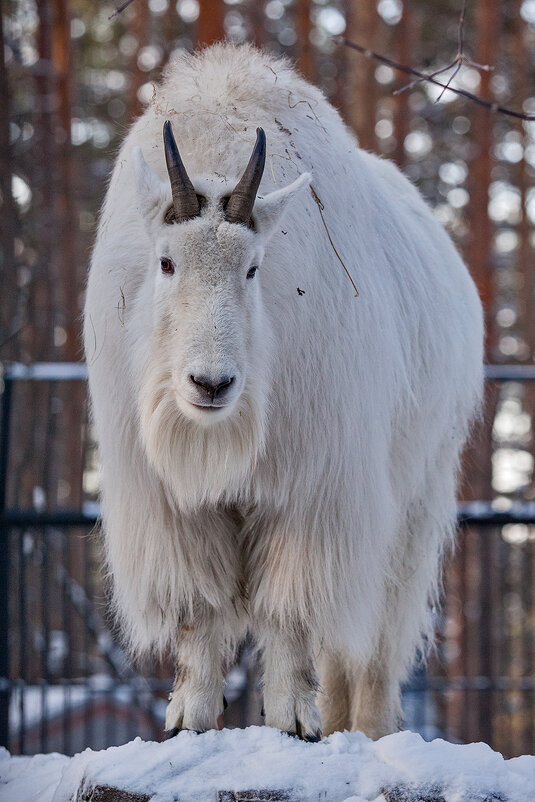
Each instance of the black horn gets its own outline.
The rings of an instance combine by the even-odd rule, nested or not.
[[[256,128],[257,137],[255,147],[242,177],[233,191],[228,201],[225,212],[225,218],[228,222],[235,223],[249,224],[258,188],[264,171],[266,152],[266,137],[263,128]]]
[[[171,124],[168,119],[164,124],[163,135],[166,163],[171,185],[174,215],[173,222],[182,222],[199,215],[200,207],[198,198],[181,159],[173,133]]]

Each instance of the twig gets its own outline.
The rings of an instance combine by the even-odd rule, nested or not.
[[[125,0],[108,18],[108,20],[112,20],[113,18],[117,16],[129,6],[135,0]]]
[[[403,93],[404,91],[412,89],[415,86],[422,83],[423,81],[432,78],[434,78],[438,75],[450,69],[456,65],[456,59],[449,64],[444,67],[439,69],[432,73],[425,74],[425,77],[416,79],[398,89],[394,90],[393,94],[396,95]]]
[[[121,285],[120,290],[121,297],[117,305],[118,317],[121,324],[124,328],[125,321],[124,317],[126,308],[126,303],[124,293],[122,286]]]
[[[463,0],[459,19],[458,28],[458,54],[464,54],[464,25],[466,9],[466,0]]]
[[[456,76],[459,72],[462,66],[463,62],[462,60],[459,60],[456,65],[455,69],[449,77],[446,82],[445,88],[441,90],[441,91],[435,100],[435,103],[438,103],[440,101],[446,90],[450,88],[451,83]]]
[[[463,0],[460,13],[458,25],[458,46],[457,53],[453,61],[445,66],[431,73],[426,74],[426,78],[420,78],[399,89],[394,91],[394,96],[402,92],[413,87],[424,80],[432,78],[444,73],[455,67],[455,69],[446,82],[446,84],[435,100],[435,103],[438,103],[453,80],[459,72],[463,64],[483,70],[489,71],[493,68],[488,65],[482,65],[474,61],[466,56],[464,50],[464,26],[467,0]]]
[[[355,291],[355,297],[359,297],[359,293],[355,283],[345,264],[341,258],[334,244],[323,215],[324,205],[312,186],[310,186],[312,196],[318,207],[319,212],[331,246],[336,256],[341,264],[351,283]]]
[[[515,111],[502,106],[494,102],[483,99],[466,90],[449,86],[449,85],[437,80],[431,76],[406,65],[401,64],[390,58],[348,40],[343,37],[336,37],[335,40],[337,44],[346,46],[357,51],[366,57],[376,60],[389,66],[394,69],[417,78],[421,81],[425,81],[432,84],[466,98],[492,111],[498,112],[511,117],[527,121],[535,121],[535,115]],[[479,65],[483,69],[488,69],[485,66]]]
[[[323,131],[327,134],[327,131],[320,121],[315,112],[310,102],[306,99],[302,99],[297,101],[293,104],[290,103],[290,99],[293,93],[287,90],[288,92],[288,108],[292,109],[296,108],[299,104],[303,103],[307,104],[314,118]]]

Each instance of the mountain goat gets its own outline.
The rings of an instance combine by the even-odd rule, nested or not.
[[[103,528],[115,610],[132,654],[172,652],[178,670],[166,717],[166,731],[213,729],[223,708],[223,669],[248,630],[262,654],[265,723],[312,741],[333,730],[357,728],[376,738],[397,726],[400,684],[429,635],[429,604],[436,600],[442,554],[454,528],[457,462],[482,393],[482,312],[475,286],[447,234],[415,189],[393,164],[361,150],[333,107],[286,63],[250,47],[221,44],[173,61],[149,106],[127,134],[116,162],[101,217],[88,281],[84,331],[93,411],[103,470]],[[341,260],[359,288],[357,298]]]

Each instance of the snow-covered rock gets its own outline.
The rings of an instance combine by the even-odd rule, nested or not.
[[[426,742],[418,735],[410,732],[397,733],[373,742],[360,733],[336,733],[317,744],[305,743],[268,727],[250,727],[246,729],[212,731],[199,735],[185,731],[165,743],[144,742],[139,738],[125,745],[96,752],[89,749],[71,758],[56,754],[12,758],[6,750],[0,752],[0,802],[68,802],[94,798],[90,790],[99,787],[114,788],[148,797],[153,802],[216,802],[219,792],[236,792],[255,789],[285,791],[281,798],[305,802],[407,802],[411,800],[443,800],[447,802],[533,802],[535,798],[535,757],[525,756],[507,760],[484,744],[454,745],[441,740]],[[231,793],[219,799],[244,799],[244,795]]]

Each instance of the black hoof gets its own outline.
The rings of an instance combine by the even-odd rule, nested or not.
[[[304,735],[300,732],[284,731],[280,731],[282,732],[290,737],[311,743],[317,743],[321,741],[322,736],[320,730],[313,734]]]
[[[165,740],[169,740],[177,735],[181,732],[191,732],[197,734],[202,734],[206,730],[195,730],[187,728],[181,728],[175,727],[170,730],[165,732]]]
[[[312,743],[316,743],[320,741],[322,736],[321,734],[321,730],[318,730],[314,733],[307,733],[303,731],[302,724],[298,718],[296,721],[296,734],[299,739]]]

